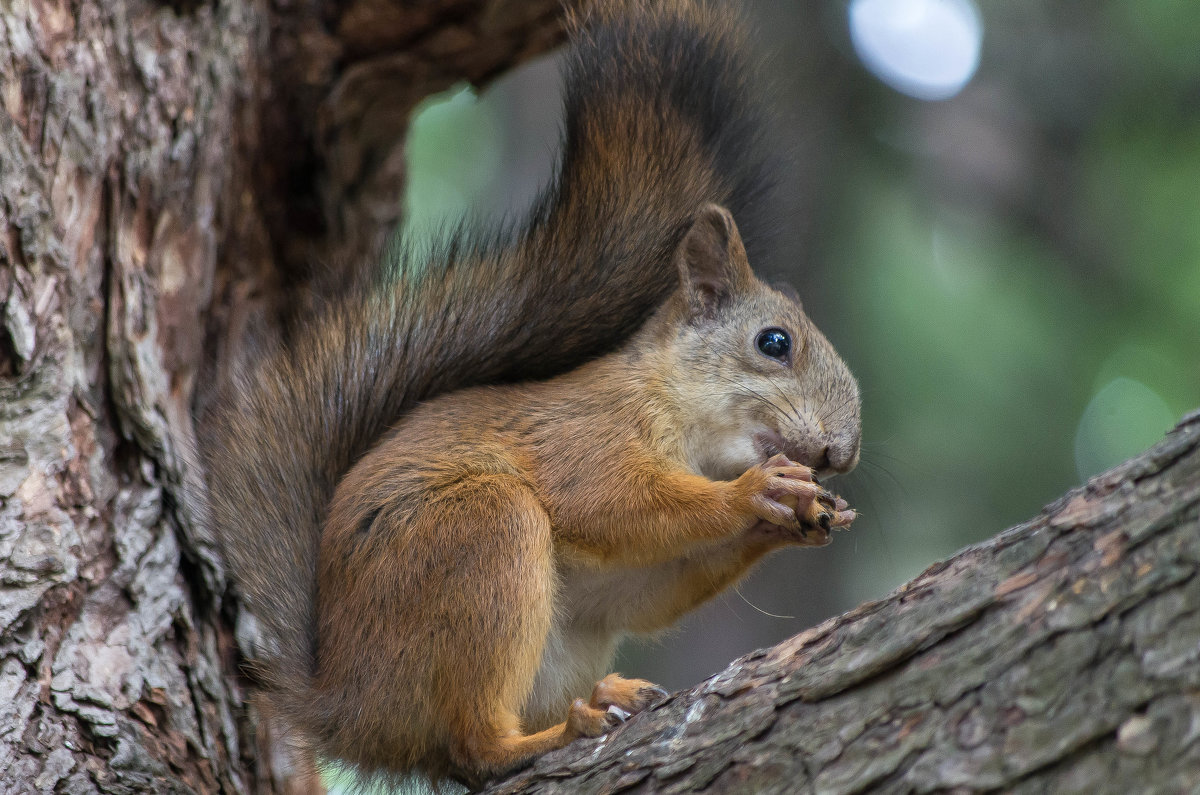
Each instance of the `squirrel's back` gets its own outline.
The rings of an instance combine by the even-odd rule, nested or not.
[[[755,94],[742,33],[727,14],[682,0],[655,3],[623,0],[605,3],[571,20],[571,46],[565,70],[564,148],[556,176],[521,227],[493,234],[463,233],[443,245],[433,260],[411,270],[401,261],[382,265],[378,279],[336,300],[289,340],[264,352],[225,384],[200,428],[213,516],[242,595],[261,626],[260,666],[275,708],[306,734],[324,723],[310,692],[316,657],[316,565],[319,535],[337,481],[416,402],[465,386],[550,376],[610,350],[633,332],[678,281],[670,256],[698,207],[722,203],[737,218],[752,258],[763,255],[771,225],[767,205],[773,155],[760,140],[766,124]]]

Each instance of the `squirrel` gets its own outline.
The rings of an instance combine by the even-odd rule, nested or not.
[[[490,235],[458,234],[420,269],[386,261],[377,277],[336,298],[306,325],[235,370],[199,425],[211,513],[241,596],[261,628],[262,646],[253,653],[273,710],[319,755],[351,762],[362,776],[420,774],[477,786],[579,736],[597,736],[666,694],[650,683],[606,673],[622,634],[657,630],[736,580],[764,554],[785,544],[822,545],[855,514],[817,483],[816,475],[848,471],[858,460],[860,397],[854,377],[793,296],[756,280],[748,263],[767,245],[772,155],[762,138],[767,121],[754,95],[743,33],[728,13],[685,0],[610,0],[568,17],[564,147],[555,178],[520,228]]]

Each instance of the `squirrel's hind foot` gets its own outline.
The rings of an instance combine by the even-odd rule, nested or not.
[[[591,706],[611,712],[613,708],[624,714],[623,720],[634,714],[642,711],[664,699],[669,695],[665,689],[648,681],[640,679],[627,679],[614,672],[597,682],[591,695],[590,702]]]

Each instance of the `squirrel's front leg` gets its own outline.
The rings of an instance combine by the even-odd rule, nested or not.
[[[799,512],[801,521],[800,527],[780,526],[761,519],[742,532],[728,539],[702,546],[676,559],[631,571],[623,580],[624,597],[620,601],[604,604],[604,618],[614,630],[653,632],[671,625],[680,617],[735,583],[765,554],[787,545],[818,547],[830,543],[829,529],[847,527],[856,516],[841,498],[819,493],[810,503],[801,503],[788,495],[775,492],[766,496]],[[790,466],[791,462],[779,456],[768,464]]]
[[[830,527],[837,518],[832,496],[813,480],[811,470],[778,455],[731,481],[716,481],[656,462],[646,462],[619,478],[610,473],[605,488],[593,490],[580,489],[561,495],[551,494],[548,502],[559,540],[582,552],[611,562],[642,566],[674,560],[703,544],[732,538],[754,528],[777,527],[803,536],[812,527]]]

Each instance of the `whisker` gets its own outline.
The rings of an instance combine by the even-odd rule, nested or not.
[[[791,400],[783,389],[780,388],[773,378],[767,377],[776,393],[787,403],[791,410],[793,419],[798,423],[803,424],[803,419],[799,410]]]
[[[707,373],[709,375],[720,379],[732,385],[744,393],[756,399],[780,413],[784,413],[779,406],[757,391],[738,381],[714,370]]]
[[[746,604],[758,612],[765,616],[778,619],[795,619],[797,616],[787,615],[780,615],[771,613],[761,608],[749,601],[741,591],[739,586],[735,585],[732,589]]]
[[[906,490],[905,486],[901,481],[890,469],[873,460],[860,458],[860,465],[864,466],[887,477],[890,482],[903,494]]]

